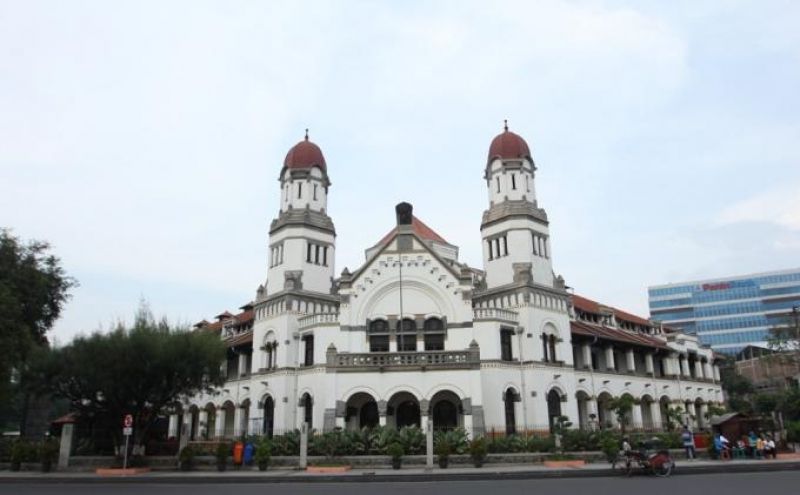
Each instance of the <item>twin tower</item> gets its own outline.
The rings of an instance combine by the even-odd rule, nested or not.
[[[550,287],[563,283],[553,277],[547,214],[538,206],[535,188],[536,167],[528,145],[522,137],[510,131],[506,125],[503,132],[492,139],[484,172],[490,206],[483,214],[481,225],[485,290],[489,290],[513,284],[528,283]],[[327,213],[327,202],[331,184],[325,159],[319,146],[310,141],[307,132],[305,138],[289,150],[280,173],[281,194],[279,215],[271,224],[269,232],[269,256],[266,292],[259,295],[266,298],[285,290],[301,290],[315,293],[330,294],[333,290],[336,233],[333,221]]]

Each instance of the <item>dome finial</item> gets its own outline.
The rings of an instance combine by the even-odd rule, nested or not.
[[[504,131],[507,132],[508,132],[509,128],[508,127],[507,119],[504,119]]]
[[[308,141],[309,139],[309,130],[307,127],[305,130],[305,141]]]

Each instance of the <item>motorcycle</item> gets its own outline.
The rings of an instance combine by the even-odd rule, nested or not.
[[[643,442],[641,451],[630,451],[625,453],[624,464],[624,472],[627,476],[631,476],[636,469],[640,470],[644,472],[649,472],[659,477],[665,477],[670,476],[675,467],[675,462],[668,450],[664,448],[657,448],[658,441],[655,439],[648,442]]]

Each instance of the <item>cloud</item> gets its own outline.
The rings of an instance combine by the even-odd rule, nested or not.
[[[768,191],[759,193],[726,207],[719,215],[717,220],[720,225],[726,225],[747,222],[761,222],[776,225],[792,231],[800,232],[800,184],[791,184]]]

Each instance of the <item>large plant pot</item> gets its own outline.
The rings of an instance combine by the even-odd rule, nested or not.
[[[438,464],[440,468],[444,469],[448,467],[449,463],[449,458],[447,457],[439,456],[438,460]]]
[[[484,459],[482,458],[473,458],[473,461],[474,467],[479,468],[481,468],[482,467],[484,463]]]
[[[258,466],[259,471],[265,471],[268,469],[269,463],[270,462],[260,462],[257,464]]]
[[[395,458],[397,459],[392,459],[392,468],[396,470],[397,470],[401,469],[402,463],[402,459],[400,458]]]

